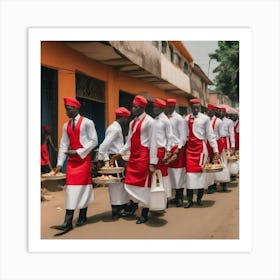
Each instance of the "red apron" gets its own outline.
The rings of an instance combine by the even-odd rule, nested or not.
[[[228,136],[224,137],[222,137],[223,145],[223,149],[227,150],[231,148],[230,145],[230,141]]]
[[[41,166],[45,165],[49,165],[50,163],[48,148],[46,144],[41,144]]]
[[[202,172],[201,161],[201,159],[203,163],[204,159],[200,157],[202,156],[203,158],[203,140],[198,139],[193,133],[193,128],[194,118],[190,117],[188,121],[189,131],[189,136],[187,144],[186,155],[186,172],[196,173],[200,173]]]
[[[239,150],[239,132],[237,132],[237,128],[239,125],[239,120],[235,123],[234,128],[235,143],[235,149],[238,150]]]
[[[155,168],[161,171],[163,177],[168,176],[168,168],[166,164],[164,164],[163,159],[164,161],[165,153],[165,148],[163,147],[159,147],[157,150],[157,154],[158,162]]]
[[[149,151],[148,147],[142,146],[141,141],[141,127],[146,115],[140,120],[140,121],[136,129],[131,138],[131,142],[130,157],[126,169],[126,174],[124,182],[126,184],[135,186],[140,187],[144,187],[148,176],[149,176],[148,185],[150,188],[151,182],[149,174]],[[133,132],[135,121],[131,128]]]
[[[80,156],[70,157],[68,159],[66,169],[66,185],[85,185],[92,184],[91,169],[91,157],[89,153],[84,159],[81,159]],[[73,131],[71,125],[71,120],[69,120],[67,128],[67,132],[70,142],[70,150],[76,150],[83,147],[80,141],[80,131],[81,123],[84,117],[80,117]]]

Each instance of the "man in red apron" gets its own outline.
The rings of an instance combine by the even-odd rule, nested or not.
[[[217,141],[219,154],[220,156],[223,150],[223,140],[221,136],[222,134],[222,120],[215,116],[216,106],[212,104],[208,104],[206,112],[210,119],[211,124]],[[216,189],[216,185],[214,181],[215,177],[213,173],[208,173],[207,175],[206,173],[208,189],[208,194],[213,194]],[[209,143],[209,141],[207,141],[208,158],[210,163],[213,163],[213,150]]]
[[[168,171],[170,182],[172,187],[176,192],[174,202],[176,205],[176,207],[183,207],[183,196],[184,188],[186,188],[186,184],[185,161],[185,151],[186,137],[187,139],[186,132],[186,126],[185,121],[181,115],[176,112],[175,107],[177,102],[176,99],[167,99],[167,106],[165,112],[171,124],[172,130],[175,136],[179,139],[178,149],[178,158],[173,162],[168,165]]]
[[[217,142],[212,128],[211,126],[209,117],[201,113],[200,112],[200,99],[191,99],[190,102],[192,113],[186,117],[187,124],[187,133],[188,141],[187,139],[186,160],[186,172],[187,194],[188,201],[184,208],[190,208],[193,204],[193,190],[197,188],[197,203],[200,207],[202,204],[201,198],[202,199],[204,191],[204,187],[206,186],[206,178],[205,173],[202,172],[202,166],[206,163],[208,155],[206,144],[206,140],[208,140],[214,152],[213,159],[219,159],[218,148]]]
[[[141,214],[136,223],[139,224],[146,222],[148,219],[150,192],[150,180],[149,167],[150,159],[149,152],[150,142],[154,120],[150,116],[145,113],[145,108],[147,104],[147,100],[142,96],[136,95],[133,101],[132,113],[135,118],[130,124],[128,138],[126,143],[119,153],[111,159],[110,163],[112,163],[122,155],[124,155],[130,151],[130,157],[126,169],[126,174],[124,184],[127,192],[135,203],[136,208],[138,201],[143,208]]]
[[[162,175],[163,180],[163,184],[166,194],[167,200],[171,195],[171,187],[170,180],[168,174],[168,166],[165,161],[165,159],[168,159],[168,154],[171,155],[171,151],[173,147],[178,151],[179,140],[173,133],[172,128],[167,116],[165,115],[164,111],[166,107],[166,101],[156,98],[153,104],[153,111],[155,118],[150,145],[150,172],[152,173],[156,170],[160,170]]]
[[[64,102],[66,113],[70,120],[63,125],[62,139],[61,140],[55,174],[60,172],[67,155],[68,159],[66,169],[66,213],[64,223],[58,226],[54,226],[54,228],[64,231],[62,234],[73,229],[72,222],[75,208],[80,209],[79,216],[76,226],[81,226],[85,224],[87,219],[86,214],[88,205],[93,202],[93,195],[91,171],[91,159],[90,152],[97,146],[98,142],[97,135],[93,121],[84,117],[79,114],[80,102],[74,98],[69,97],[64,98]]]

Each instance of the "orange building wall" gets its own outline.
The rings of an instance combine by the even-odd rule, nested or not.
[[[89,58],[78,52],[68,47],[61,42],[41,42],[41,65],[58,70],[58,139],[61,139],[61,129],[62,125],[67,119],[63,102],[63,98],[67,96],[76,97],[75,72],[77,71],[89,76],[106,82],[105,95],[105,108],[106,112],[105,117],[105,125],[108,126],[115,118],[114,110],[119,106],[119,91],[122,90],[136,95],[141,92],[145,92],[150,96],[156,97],[164,99],[171,98],[176,98],[179,106],[187,106],[188,104],[185,96],[173,95],[162,90],[148,83],[146,83],[140,80],[127,77],[109,67]]]

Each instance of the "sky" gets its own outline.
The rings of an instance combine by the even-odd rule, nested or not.
[[[217,48],[218,50],[218,41],[184,41],[184,43],[193,58],[195,63],[199,65],[204,72],[210,79],[213,83],[214,82],[214,78],[216,74],[217,73],[213,73],[213,71],[218,65],[217,61],[216,60],[212,60],[210,61],[208,54],[210,53],[214,53]],[[209,65],[209,61],[210,63],[210,68]]]

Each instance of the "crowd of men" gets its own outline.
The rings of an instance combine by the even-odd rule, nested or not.
[[[153,101],[154,119],[145,112],[147,101],[145,97],[138,95],[133,100],[131,112],[122,106],[115,111],[116,119],[106,130],[104,141],[99,145],[98,162],[98,167],[116,165],[125,167],[125,174],[123,182],[113,183],[108,186],[112,211],[112,219],[134,215],[136,209],[141,208],[141,215],[136,219],[137,224],[145,223],[149,218],[149,207],[151,184],[151,176],[156,170],[160,170],[162,175],[164,188],[168,199],[166,204],[173,203],[178,207],[188,208],[193,206],[193,197],[196,189],[196,202],[199,207],[203,205],[202,198],[207,188],[209,195],[216,190],[216,182],[221,182],[222,190],[227,191],[227,184],[230,180],[230,170],[227,165],[227,156],[236,153],[239,149],[239,125],[238,114],[229,119],[226,115],[226,108],[208,104],[206,114],[201,112],[201,101],[197,99],[189,99],[191,113],[184,117],[176,112],[176,99],[170,99],[164,100],[157,98]],[[92,177],[90,167],[90,153],[98,144],[97,135],[93,121],[79,115],[80,104],[78,100],[69,97],[64,99],[65,109],[69,120],[64,124],[55,173],[60,172],[67,155],[68,157],[66,172],[66,211],[64,223],[53,228],[63,231],[59,235],[63,234],[73,229],[72,221],[75,208],[79,209],[79,216],[76,226],[81,226],[87,223],[87,208],[93,201]],[[221,174],[217,173],[209,174],[202,171],[204,164],[209,163],[222,163],[225,167]],[[129,124],[128,134],[124,141],[123,131],[132,114],[133,119]],[[186,189],[187,201],[184,205],[184,193]],[[175,197],[171,198],[174,191]]]

